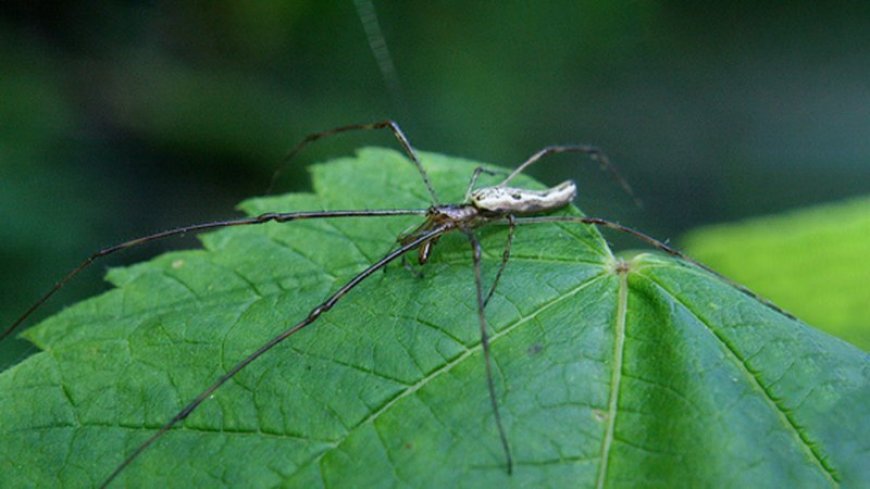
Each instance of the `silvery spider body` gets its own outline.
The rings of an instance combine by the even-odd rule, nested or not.
[[[470,204],[479,210],[499,214],[514,214],[519,215],[539,213],[554,210],[566,206],[573,200],[577,193],[576,183],[569,180],[547,189],[537,191],[503,186],[483,187],[471,193]]]
[[[468,202],[458,205],[437,205],[429,208],[426,220],[421,226],[398,239],[401,244],[408,244],[423,233],[444,225],[456,229],[473,229],[488,221],[501,217],[512,215],[526,215],[556,210],[569,204],[577,194],[576,184],[569,180],[544,190],[532,190],[503,186],[484,187],[471,192]],[[422,265],[428,261],[432,248],[437,242],[440,235],[422,244],[418,250],[418,262]]]

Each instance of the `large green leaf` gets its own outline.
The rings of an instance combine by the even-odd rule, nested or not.
[[[489,403],[479,339],[468,241],[459,234],[443,238],[421,278],[396,265],[370,278],[315,323],[249,366],[131,465],[116,482],[117,487],[823,487],[870,485],[870,385],[866,353],[784,316],[685,263],[655,254],[638,255],[620,266],[595,229],[578,225],[535,224],[520,227],[504,279],[488,309],[498,399],[516,462],[513,475],[508,475]],[[26,333],[43,351],[0,376],[0,487],[87,487],[100,483],[126,455],[212,381],[250,351],[303,317],[327,294],[392,247],[396,236],[415,222],[413,218],[372,218],[274,224],[225,230],[203,236],[204,249],[172,253],[108,274],[116,289],[68,309]],[[293,195],[245,202],[244,209],[253,215],[267,210],[425,207],[426,195],[412,166],[392,151],[369,149],[352,158],[314,168],[315,195]],[[427,154],[424,161],[444,199],[460,200],[473,163]],[[505,241],[505,228],[493,226],[480,231],[486,248],[485,279],[491,282]]]

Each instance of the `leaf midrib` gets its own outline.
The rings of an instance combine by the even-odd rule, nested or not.
[[[614,336],[613,359],[607,417],[608,422],[602,444],[596,488],[602,489],[605,485],[610,454],[614,435],[622,375],[622,368],[624,352],[625,334],[627,314],[628,288],[627,278],[628,272],[619,272],[619,278],[616,323],[614,327]]]

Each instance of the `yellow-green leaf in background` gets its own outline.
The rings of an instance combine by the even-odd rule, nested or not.
[[[870,196],[842,202],[798,210],[784,214],[757,218],[743,222],[704,227],[688,233],[681,241],[686,252],[726,276],[749,287],[805,321],[858,346],[866,351],[870,350],[870,242]]]

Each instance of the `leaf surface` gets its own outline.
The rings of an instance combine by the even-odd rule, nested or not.
[[[496,388],[516,467],[508,476],[489,402],[476,315],[470,248],[463,235],[444,236],[420,278],[396,264],[368,279],[313,325],[288,339],[245,369],[124,471],[113,487],[858,487],[870,483],[866,460],[870,445],[868,356],[860,350],[781,315],[685,263],[651,253],[622,262],[614,258],[595,229],[575,224],[519,226],[511,259],[502,282],[486,312],[490,325]],[[87,487],[98,485],[132,450],[232,365],[281,331],[301,320],[327,295],[394,246],[395,237],[419,221],[413,217],[322,220],[227,229],[202,236],[203,249],[170,253],[108,274],[116,289],[69,308],[27,332],[27,337],[44,350],[1,374],[0,384],[0,487]],[[241,206],[248,213],[297,210],[426,207],[428,201],[413,167],[393,151],[366,148],[357,156],[314,167],[315,193],[251,200]],[[459,201],[475,163],[426,153],[423,160],[444,200]],[[488,284],[494,277],[507,233],[501,225],[479,229],[486,251],[483,273]]]

